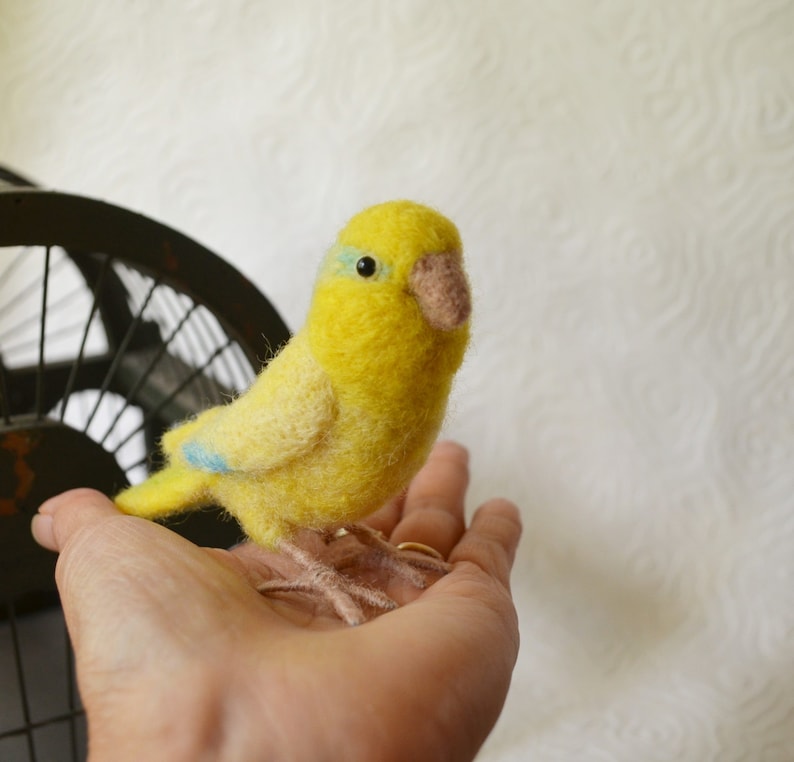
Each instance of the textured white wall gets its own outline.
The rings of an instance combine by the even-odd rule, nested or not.
[[[363,205],[398,195],[434,203],[460,224],[477,296],[475,342],[456,391],[448,432],[471,446],[474,462],[473,502],[501,492],[521,502],[527,530],[514,578],[522,619],[523,651],[506,711],[482,755],[483,760],[791,760],[794,755],[794,392],[794,3],[789,0],[335,0],[197,0],[187,1],[0,0],[0,159],[54,187],[112,200],[163,220],[210,246],[252,276],[295,328],[307,305],[315,263],[341,223]]]

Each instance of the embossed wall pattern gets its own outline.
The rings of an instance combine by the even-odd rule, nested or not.
[[[454,394],[447,433],[470,445],[474,472],[470,506],[498,492],[519,501],[527,527],[513,578],[522,624],[522,652],[504,715],[482,753],[482,760],[781,760],[794,760],[794,382],[794,3],[789,0],[501,0],[380,1],[260,0],[100,3],[83,0],[0,0],[0,160],[52,186],[130,206],[186,232],[231,260],[259,284],[294,328],[306,307],[315,264],[341,221],[369,202],[407,196],[435,204],[460,223],[476,295],[474,345]]]

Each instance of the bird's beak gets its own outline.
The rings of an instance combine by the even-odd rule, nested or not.
[[[415,263],[409,277],[410,292],[414,295],[427,322],[436,329],[448,331],[459,327],[467,320],[471,312],[471,299],[468,283],[461,264],[460,256],[454,253],[427,254]]]

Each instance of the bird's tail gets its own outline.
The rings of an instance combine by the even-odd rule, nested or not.
[[[177,466],[170,466],[150,476],[142,483],[128,488],[117,495],[114,499],[115,504],[122,512],[148,519],[156,519],[198,508],[211,502],[210,489],[213,480],[216,475]]]

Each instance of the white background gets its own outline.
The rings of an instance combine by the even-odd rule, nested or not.
[[[0,160],[50,186],[108,200],[162,220],[211,247],[254,279],[294,329],[300,326],[318,259],[346,219],[369,203],[404,196],[437,205],[461,227],[476,297],[474,343],[454,393],[447,433],[469,445],[473,459],[472,504],[501,493],[519,502],[527,528],[513,577],[522,626],[522,651],[504,716],[481,754],[481,760],[793,760],[794,746],[794,329],[794,3],[789,0],[182,0],[0,0]]]

